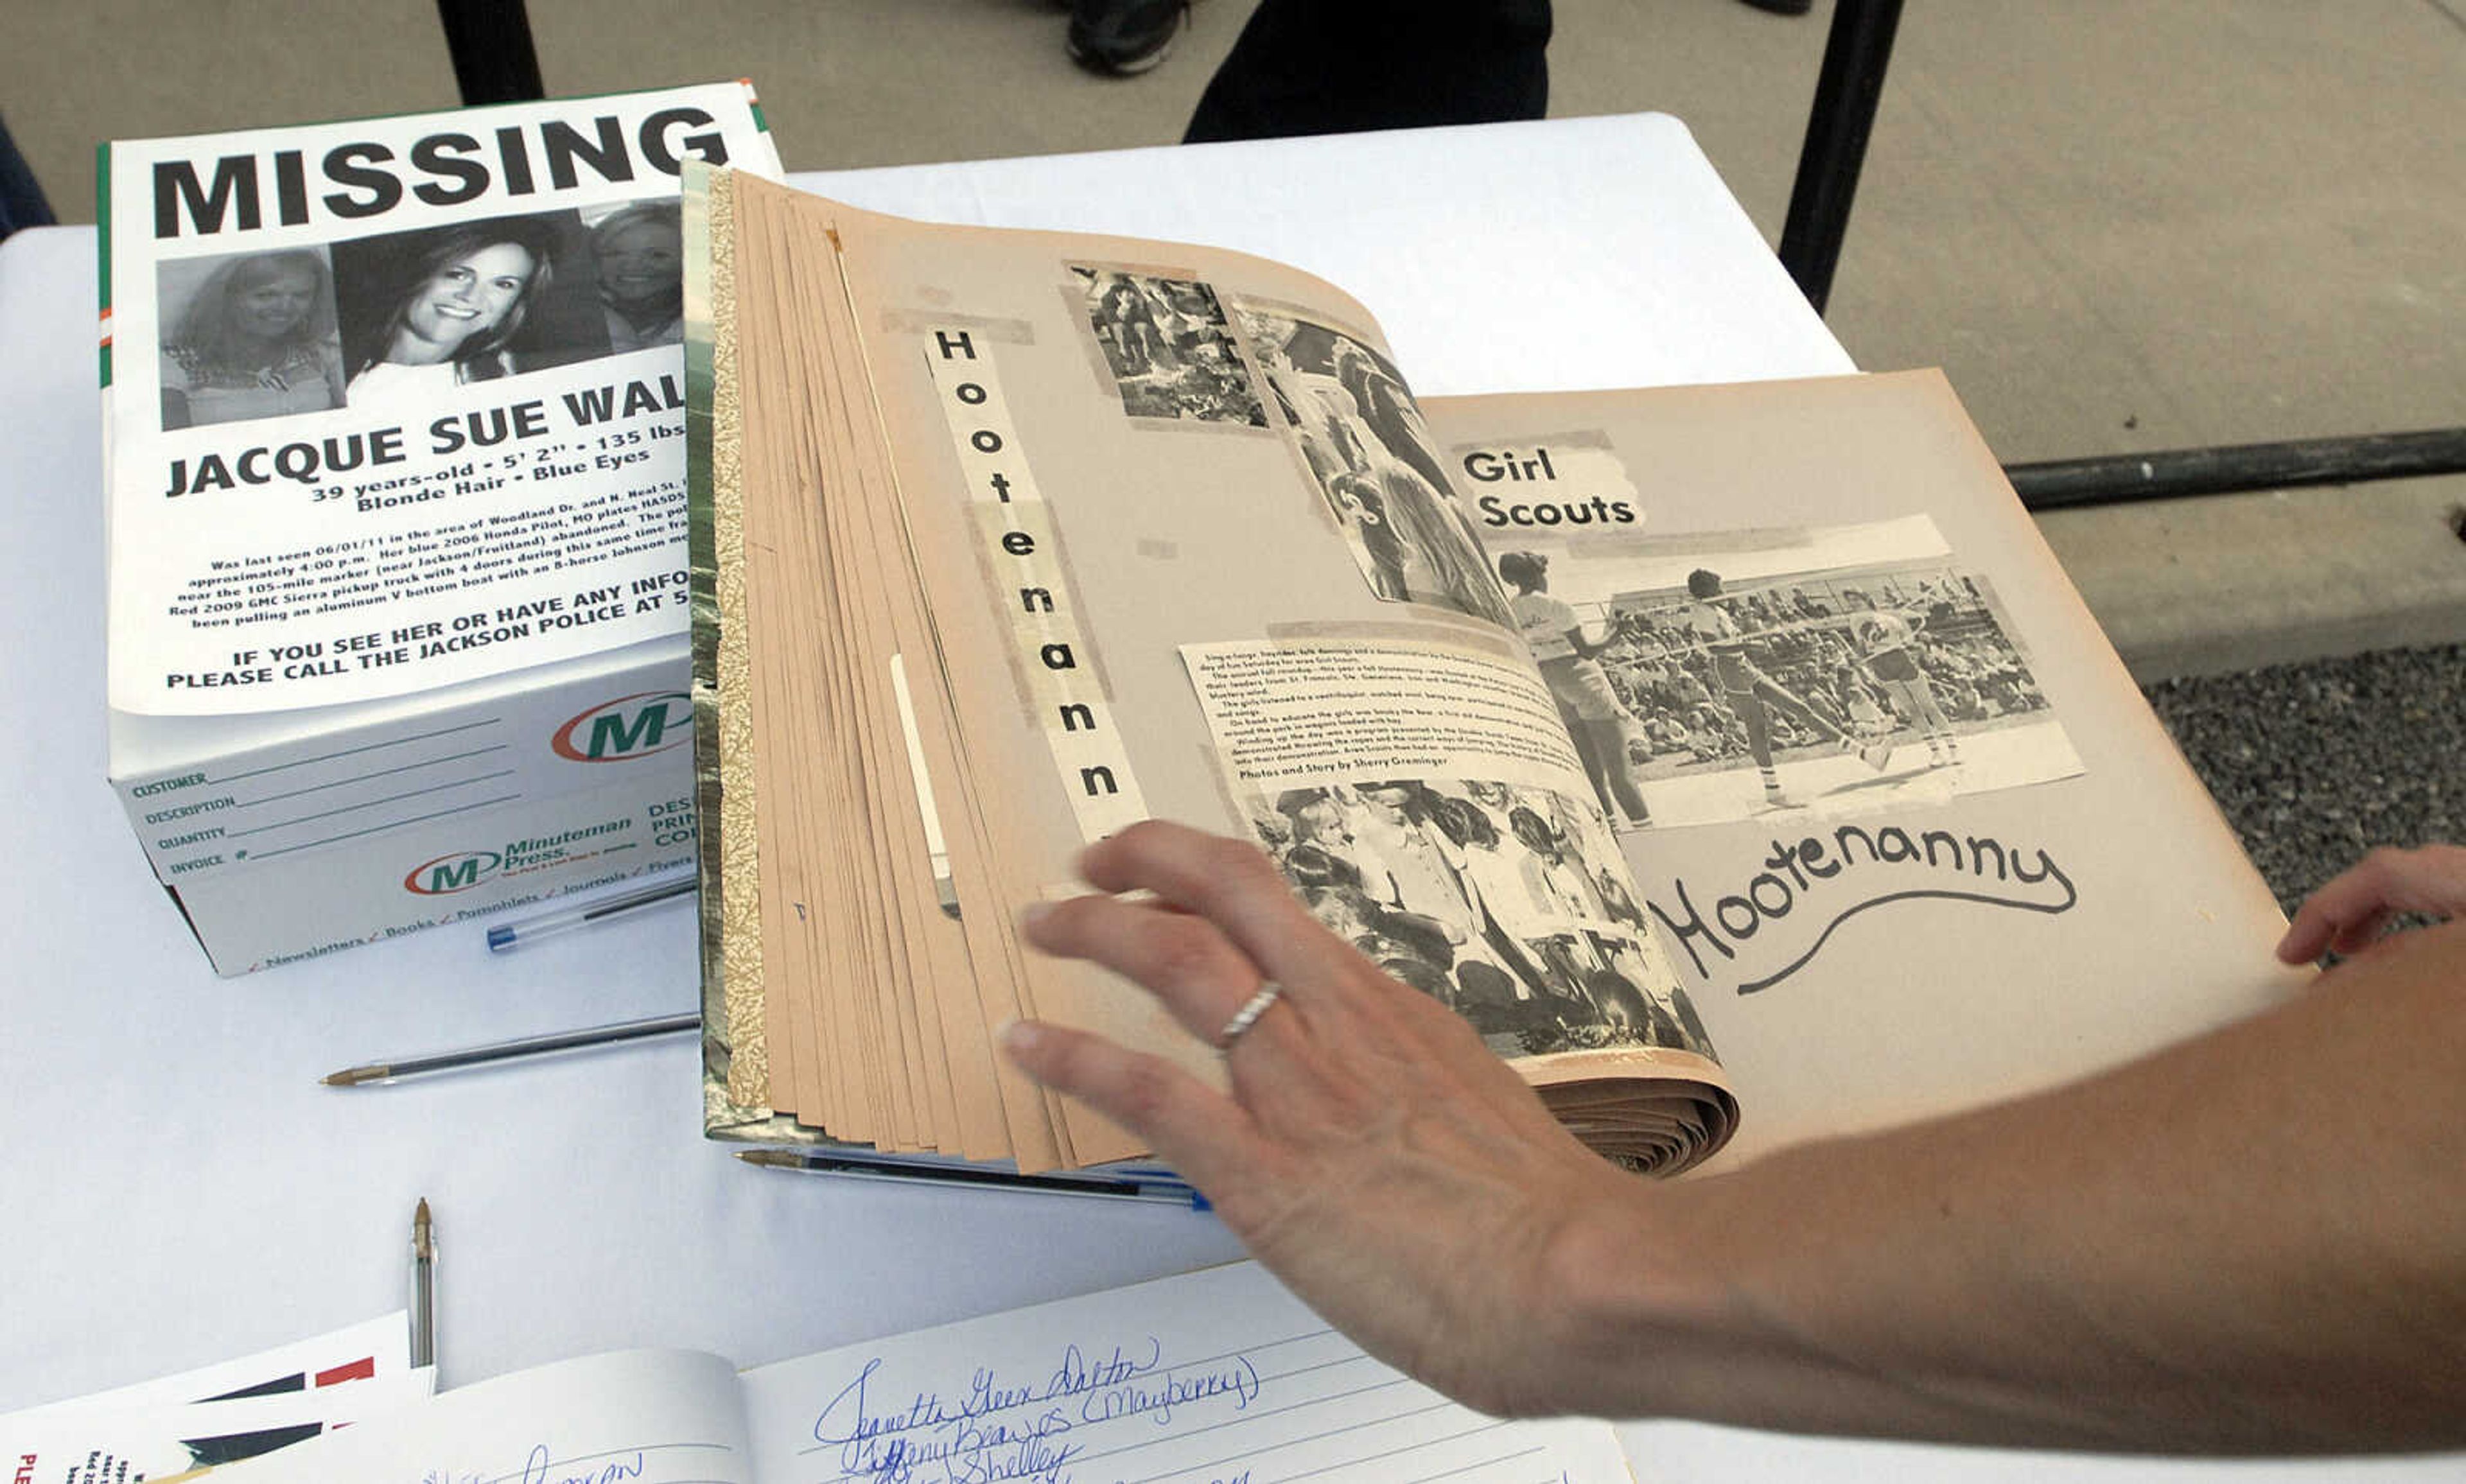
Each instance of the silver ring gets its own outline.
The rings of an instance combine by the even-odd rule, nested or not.
[[[1229,1052],[1234,1044],[1254,1025],[1259,1019],[1282,996],[1283,988],[1276,980],[1265,979],[1259,988],[1232,1016],[1215,1037],[1214,1044],[1220,1053]]]

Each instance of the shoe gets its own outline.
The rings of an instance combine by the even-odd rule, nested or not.
[[[1767,790],[1764,796],[1765,807],[1769,809],[1791,809],[1801,807],[1801,802],[1791,795],[1780,790]]]
[[[1858,749],[1858,755],[1872,770],[1880,773],[1886,770],[1894,751],[1892,744],[1888,742],[1879,742],[1869,746]]]
[[[1167,56],[1187,16],[1189,0],[1073,0],[1065,42],[1069,56],[1087,69],[1113,76],[1133,76],[1152,69]]]
[[[1742,0],[1753,8],[1771,13],[1785,15],[1804,15],[1810,12],[1813,0]]]

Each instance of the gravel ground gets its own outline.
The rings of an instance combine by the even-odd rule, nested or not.
[[[2156,683],[2143,692],[2214,798],[2280,903],[2290,913],[2305,894],[2375,845],[2466,840],[2466,645],[2387,651],[2227,675]]]

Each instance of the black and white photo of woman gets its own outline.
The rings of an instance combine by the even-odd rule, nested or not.
[[[161,348],[161,425],[168,430],[327,410],[342,405],[343,387],[332,279],[323,253],[310,247],[164,263],[159,274],[158,301],[165,308],[168,327]]]
[[[683,240],[680,203],[665,199],[627,204],[592,223],[591,241],[596,281],[612,354],[654,347],[683,344]]]
[[[337,275],[345,306],[344,346],[350,371],[345,397],[351,407],[428,398],[456,387],[606,353],[606,330],[588,277],[572,273],[587,251],[576,214],[568,212],[475,222],[336,245]]]

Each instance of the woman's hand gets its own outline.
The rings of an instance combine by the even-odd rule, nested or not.
[[[1565,1335],[1598,1224],[1582,1218],[1626,1201],[1632,1181],[1566,1135],[1532,1091],[1454,1013],[1387,975],[1311,918],[1257,849],[1178,825],[1147,821],[1087,849],[1081,869],[1099,892],[1154,891],[1157,905],[1096,894],[1032,911],[1023,922],[1027,941],[1051,954],[1099,962],[1147,986],[1191,1034],[1211,1042],[1268,978],[1283,994],[1226,1051],[1229,1097],[1163,1061],[1062,1026],[1021,1022],[1005,1038],[1011,1056],[1037,1081],[1083,1100],[1133,1132],[1207,1195],[1243,1243],[1311,1306],[1379,1357],[1484,1410],[1510,1413],[1563,1406],[1581,1389]],[[1615,1229],[1638,1235],[1630,1214]]]
[[[2414,913],[2448,919],[2466,914],[2466,847],[2431,843],[2415,850],[2380,847],[2312,893],[2301,906],[2275,952],[2290,965],[2311,962],[2329,950],[2350,956],[2371,946],[2398,914]]]

